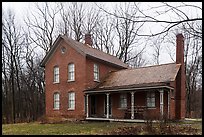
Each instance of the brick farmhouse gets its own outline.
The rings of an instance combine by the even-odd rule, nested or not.
[[[182,34],[176,34],[176,62],[167,64],[136,68],[129,68],[127,64],[124,63],[114,56],[107,54],[92,47],[91,34],[85,34],[85,43],[78,42],[64,35],[59,35],[50,49],[42,61],[41,66],[45,68],[45,82],[46,104],[46,116],[51,117],[60,117],[91,120],[111,120],[115,121],[136,120],[143,120],[149,117],[155,119],[163,117],[170,119],[184,119],[186,110],[185,105],[185,93],[186,95],[185,82],[184,49],[184,38]]]

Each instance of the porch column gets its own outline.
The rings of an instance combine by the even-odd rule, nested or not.
[[[88,96],[90,95],[86,94],[86,115],[87,119],[89,117],[89,113],[88,100]]]
[[[170,119],[170,89],[168,92],[168,119]]]
[[[111,93],[106,93],[107,99],[107,104],[106,105],[107,107],[106,108],[107,110],[106,113],[107,111],[106,118],[109,118],[109,94]]]
[[[134,119],[134,92],[131,92],[131,119]]]
[[[163,119],[163,89],[162,89],[158,92],[160,92],[160,114]]]

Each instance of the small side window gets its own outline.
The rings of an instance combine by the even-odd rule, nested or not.
[[[94,64],[94,81],[99,81],[99,66],[96,64]]]

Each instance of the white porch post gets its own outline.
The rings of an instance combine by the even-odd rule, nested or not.
[[[160,92],[160,114],[163,119],[163,89],[162,89],[158,92]]]
[[[131,119],[134,119],[134,92],[131,92]]]
[[[106,118],[109,118],[109,93],[106,93],[107,98],[107,102],[106,107],[107,105],[106,110],[107,110],[106,113],[107,111]]]
[[[170,118],[170,89],[168,92],[168,118]]]
[[[87,93],[86,98],[86,115],[87,119],[89,116],[89,112],[88,101],[88,97],[89,95]]]

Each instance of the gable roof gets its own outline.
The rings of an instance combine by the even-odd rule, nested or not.
[[[41,63],[41,66],[45,67],[45,65],[58,46],[60,41],[60,40],[64,40],[67,44],[68,45],[74,48],[74,49],[80,53],[84,56],[91,58],[97,59],[104,62],[114,65],[121,68],[128,68],[128,65],[124,63],[116,57],[109,54],[108,54],[96,49],[84,44],[74,40],[65,36],[59,35],[58,37],[49,51],[44,58]]]
[[[94,88],[86,91],[108,90],[113,90],[129,88],[143,87],[156,86],[167,85],[170,81],[174,81],[178,72],[180,68],[181,64],[171,63],[167,64],[166,64],[151,66],[138,68],[132,69],[119,70],[119,71],[109,73],[105,79],[98,85]]]

